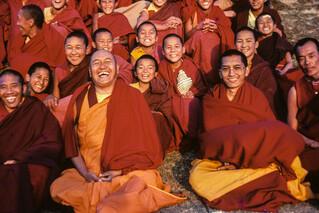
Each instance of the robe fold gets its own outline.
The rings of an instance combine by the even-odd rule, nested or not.
[[[133,70],[133,66],[121,57],[118,55],[114,55],[115,58],[118,66],[119,66],[119,76],[128,84],[132,83],[134,80],[133,73],[132,68]]]
[[[73,8],[77,10],[82,18],[87,27],[89,27],[92,25],[93,15],[94,14],[98,11],[98,7],[97,2],[96,0],[68,0],[68,5]]]
[[[60,155],[62,144],[60,128],[57,121],[47,108],[36,98],[32,97],[25,97],[23,103],[17,109],[8,114],[1,101],[0,106],[0,161],[0,178],[1,182],[0,193],[0,202],[2,207],[1,211],[8,212],[34,212],[41,204],[41,202],[46,195],[44,192],[47,185],[50,170],[56,167],[56,162]],[[2,165],[6,160],[15,160],[19,163],[11,165]]]
[[[210,13],[207,15],[197,6],[194,12],[190,18],[193,20],[197,17],[197,22],[198,24],[208,18],[216,21],[217,28],[216,32],[203,32],[200,30],[196,30],[186,42],[185,44],[186,54],[192,57],[194,62],[198,65],[205,78],[206,82],[211,86],[219,81],[217,69],[218,60],[220,56],[225,50],[230,49],[234,47],[234,35],[231,29],[231,23],[229,19],[225,16],[222,10],[218,7],[212,6]]]
[[[275,120],[268,103],[262,93],[247,82],[237,91],[235,99],[229,102],[226,93],[226,87],[222,84],[216,85],[212,93],[205,96],[203,101],[204,125],[205,131],[201,136],[201,151],[203,159],[195,162],[190,177],[190,182],[194,190],[205,198],[205,202],[211,207],[229,211],[238,209],[254,211],[276,211],[282,205],[286,203],[295,203],[299,200],[303,201],[314,196],[309,187],[301,182],[307,173],[302,167],[298,156],[304,148],[304,141],[298,133],[284,124]],[[222,166],[223,162],[235,165],[237,169],[229,170],[219,170],[218,167]],[[200,178],[206,178],[201,185]]]
[[[70,95],[79,87],[83,84],[89,81],[90,77],[89,76],[89,69],[90,57],[86,56],[80,64],[71,72],[70,71],[67,65],[65,64],[62,66],[56,68],[55,73],[59,82],[60,98],[62,98]]]

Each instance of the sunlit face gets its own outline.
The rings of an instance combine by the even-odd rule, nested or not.
[[[152,46],[156,43],[157,39],[157,34],[156,30],[153,25],[149,24],[143,24],[140,29],[138,35],[137,39],[139,43],[143,46],[148,47]]]
[[[222,62],[222,64],[219,72],[220,76],[220,77],[223,81],[225,83],[226,87],[232,89],[241,87],[244,83],[245,82],[245,78],[247,75],[246,67],[245,67],[243,61],[242,63],[241,57],[237,55],[232,55],[234,56],[229,56],[223,57]]]
[[[67,5],[67,1],[69,0],[52,0],[51,3],[52,7],[56,10],[60,10],[66,7]]]
[[[87,47],[86,47],[84,42],[83,39],[76,37],[71,37],[67,39],[65,43],[65,54],[68,61],[71,65],[76,66],[80,64],[83,60],[88,52]]]
[[[249,0],[250,5],[252,10],[259,10],[263,8],[265,0]]]
[[[235,43],[236,49],[243,53],[247,58],[248,59],[252,59],[255,53],[258,46],[258,42],[256,42],[254,36],[252,32],[243,30],[245,31],[241,31],[237,34]]]
[[[3,102],[6,109],[10,112],[14,110],[18,107],[21,102],[23,98],[22,97],[23,87],[19,81],[18,77],[11,74],[5,74],[7,75],[3,75],[0,79],[0,97]]]
[[[204,10],[208,10],[211,6],[213,2],[213,0],[197,0],[198,5]]]
[[[139,60],[137,65],[136,72],[137,77],[140,82],[144,83],[148,83],[153,79],[154,79],[156,75],[155,68],[155,63],[153,60],[149,59],[142,59],[140,60]]]
[[[304,44],[304,45],[297,48],[298,55],[297,59],[300,66],[306,75],[314,79],[315,80],[319,80],[319,53],[316,46],[313,42],[310,41]]]
[[[106,88],[113,84],[118,74],[116,62],[113,55],[109,52],[104,50],[98,50],[93,54],[91,58],[90,67],[89,72],[90,70],[90,75],[95,86],[101,88]]]
[[[24,15],[23,14],[23,10],[20,10],[18,14],[17,25],[20,31],[23,36],[28,36],[30,33],[32,29],[33,21],[33,19],[26,19]]]
[[[175,37],[172,36],[165,39],[164,44],[163,50],[165,58],[172,63],[176,63],[176,62],[180,61],[185,51],[185,49],[179,38]]]
[[[164,6],[167,1],[168,0],[154,0],[152,1],[155,6],[160,7]]]
[[[264,35],[271,35],[273,33],[275,25],[273,20],[271,16],[269,15],[263,15],[259,17],[257,21],[257,26],[258,31]]]
[[[100,0],[100,6],[102,10],[105,14],[111,14],[113,12],[115,5],[115,0]]]
[[[96,35],[96,37],[95,46],[97,50],[101,50],[102,49],[106,50],[110,52],[112,52],[113,48],[113,39],[110,33],[106,32],[101,32]]]
[[[47,68],[36,68],[36,70],[31,74],[29,83],[31,88],[33,92],[38,94],[44,92],[47,88],[49,84],[50,77],[49,76],[49,70],[45,69]]]

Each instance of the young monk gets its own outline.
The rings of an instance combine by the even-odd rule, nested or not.
[[[164,185],[156,168],[161,164],[163,157],[161,145],[158,138],[154,121],[150,111],[141,93],[128,85],[120,79],[117,80],[118,72],[115,59],[109,51],[99,50],[92,54],[89,71],[93,82],[78,88],[72,98],[64,125],[64,133],[66,157],[71,159],[75,168],[65,170],[59,178],[55,180],[51,186],[51,195],[54,200],[68,206],[72,206],[75,212],[87,213],[100,212],[153,212],[163,207],[183,201],[183,199],[164,191]]]
[[[234,36],[231,27],[231,23],[220,8],[213,5],[213,0],[197,0],[195,6],[191,7],[185,15],[184,13],[185,23],[185,32],[188,39],[185,44],[186,54],[192,57],[194,61],[199,67],[209,85],[212,85],[218,81],[218,75],[215,67],[222,52],[229,48],[233,47]]]
[[[96,16],[94,19],[93,31],[97,30],[99,28],[105,28],[111,31],[114,38],[113,40],[114,46],[114,53],[120,56],[126,60],[128,60],[129,56],[128,51],[126,47],[128,42],[128,34],[133,33],[133,30],[127,19],[122,13],[114,12],[116,0],[99,0],[100,7],[102,11],[102,13],[98,13],[94,16]]]
[[[20,33],[10,38],[13,43],[9,47],[8,58],[10,66],[20,71],[24,76],[32,64],[38,61],[42,61],[48,63],[51,67],[55,67],[65,62],[65,57],[63,49],[63,36],[55,30],[55,28],[51,26],[44,23],[44,16],[42,10],[36,5],[31,4],[29,5],[23,6],[21,10],[19,11],[17,25],[19,27]]]
[[[279,100],[277,85],[277,83],[273,73],[273,69],[271,67],[269,63],[264,60],[258,55],[256,51],[258,47],[259,43],[256,37],[256,32],[248,27],[242,27],[236,32],[235,39],[235,43],[236,49],[243,53],[246,57],[248,62],[248,75],[246,80],[254,86],[261,90],[266,97],[273,111],[277,117],[282,114],[280,110],[282,110]]]
[[[307,173],[300,163],[298,155],[303,151],[304,143],[301,136],[286,125],[276,120],[264,95],[257,89],[244,80],[248,73],[246,57],[240,52],[236,50],[228,50],[221,56],[220,76],[223,82],[217,85],[203,99],[204,132],[201,136],[202,160],[194,160],[190,176],[190,183],[195,192],[201,196],[210,207],[227,211],[240,210],[276,212],[281,205],[288,203],[295,203],[314,197],[308,184],[303,184],[303,179]]]
[[[26,95],[33,96],[34,96],[40,99],[40,100],[44,100],[49,94],[52,94],[53,90],[53,84],[54,80],[53,76],[52,71],[49,66],[49,65],[43,62],[37,62],[32,65],[31,66],[25,78],[27,83]]]
[[[132,65],[120,56],[115,54],[113,51],[113,38],[112,34],[108,29],[104,28],[100,28],[94,32],[93,35],[93,42],[94,40],[93,47],[98,50],[104,49],[114,54],[115,59],[116,57],[117,64],[119,67],[119,76],[125,80],[128,84],[133,83],[134,80],[132,72]]]
[[[259,43],[257,50],[258,53],[262,58],[270,63],[272,67],[278,71],[280,75],[283,75],[291,69],[293,68],[292,56],[291,55],[292,47],[288,41],[277,33],[275,31],[276,26],[275,21],[272,15],[264,12],[257,16],[256,21],[256,28],[259,33],[258,39]]]
[[[138,42],[138,46],[134,49],[132,51],[130,54],[131,56],[131,63],[134,65],[137,59],[141,56],[145,54],[147,54],[151,55],[156,59],[158,63],[163,59],[162,50],[162,46],[157,43],[158,39],[157,30],[155,26],[152,22],[146,21],[139,25],[136,31],[137,36],[136,41]]]
[[[152,22],[156,27],[158,34],[158,42],[161,44],[165,36],[172,33],[177,34],[181,37],[184,38],[183,26],[181,18],[181,10],[183,5],[183,1],[161,0],[153,0],[148,7],[142,11],[137,21],[137,26],[147,20]]]
[[[43,103],[36,98],[32,97],[25,97],[23,94],[24,80],[21,74],[13,70],[10,69],[0,72],[0,133],[1,137],[0,144],[0,178],[1,182],[0,193],[0,203],[2,212],[38,212],[42,204],[47,195],[47,189],[50,172],[56,167],[57,160],[60,156],[62,145],[60,128],[57,121]]]
[[[319,42],[313,38],[304,38],[297,42],[294,48],[299,65],[305,74],[303,78],[297,81],[294,86],[290,90],[288,96],[288,124],[294,129],[301,133],[307,145],[302,157],[303,166],[310,171],[309,178],[312,184],[312,188],[317,194],[319,191],[319,176],[318,178],[319,165],[316,157],[319,151],[319,118],[318,113],[319,101],[318,97],[319,91]]]
[[[173,98],[173,112],[176,116],[183,131],[179,138],[180,139],[177,143],[177,148],[179,147],[182,136],[187,135],[192,139],[196,138],[200,120],[199,112],[200,108],[200,103],[199,98],[205,93],[206,89],[203,82],[201,74],[197,67],[192,60],[184,56],[185,50],[182,39],[177,34],[168,34],[163,41],[163,51],[165,58],[159,65],[159,76],[169,82],[169,91]]]
[[[158,73],[158,65],[156,61],[152,56],[148,55],[143,55],[136,61],[134,72],[138,80],[138,82],[130,85],[138,90],[142,93],[152,112],[152,114],[156,123],[157,127],[158,134],[164,151],[169,151],[177,146],[174,139],[175,132],[181,131],[178,129],[180,128],[174,119],[172,111],[172,106],[171,97],[168,93],[168,83],[162,79],[157,77]]]

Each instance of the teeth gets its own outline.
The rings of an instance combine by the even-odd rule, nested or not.
[[[105,75],[108,76],[109,76],[110,73],[108,72],[101,72],[97,75],[100,77],[104,77]]]
[[[16,99],[16,97],[12,96],[8,97],[5,99],[10,103],[14,103]]]

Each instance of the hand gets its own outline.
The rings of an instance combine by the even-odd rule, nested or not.
[[[187,91],[186,94],[182,95],[183,98],[190,98],[190,99],[194,97],[194,95],[192,91]]]
[[[120,170],[109,170],[111,171],[107,171],[99,175],[99,181],[103,181],[103,182],[107,181],[108,182],[112,181],[112,179],[118,176],[122,175],[122,171]]]
[[[275,25],[273,31],[279,34],[280,37],[284,36],[283,35],[282,31]]]
[[[17,161],[15,160],[8,160],[4,162],[3,165],[10,165],[17,164]]]
[[[173,29],[171,28],[175,29],[178,28],[176,27],[182,24],[182,20],[181,19],[177,17],[172,16],[170,17],[166,20],[166,25],[167,27]]]
[[[307,138],[305,141],[306,144],[312,148],[319,148],[319,142],[316,141],[311,139]]]
[[[232,170],[236,169],[236,166],[232,164],[226,162],[221,166],[216,169],[219,170]]]
[[[50,110],[54,110],[58,105],[58,98],[53,95],[48,95],[47,97],[43,102]]]
[[[87,182],[98,182],[99,181],[99,177],[93,173],[89,171],[88,171],[83,175]]]
[[[205,19],[204,21],[199,24],[202,31],[205,32],[215,32],[217,28],[216,21],[212,19]]]

